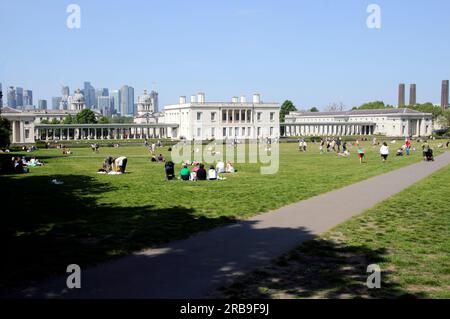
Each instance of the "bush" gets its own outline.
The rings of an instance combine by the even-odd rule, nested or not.
[[[47,145],[45,141],[36,141],[35,144],[36,148],[41,149],[45,149]]]

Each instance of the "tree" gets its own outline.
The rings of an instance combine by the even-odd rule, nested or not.
[[[444,129],[450,129],[450,109],[446,110],[441,112],[443,113],[437,117],[437,121],[438,125],[442,127]]]
[[[100,117],[100,118],[98,122],[100,124],[108,124],[110,123],[110,119],[107,117],[104,116]]]
[[[111,123],[126,124],[133,123],[133,117],[117,116],[113,117],[112,116]]]
[[[50,121],[46,119],[44,119],[39,122],[42,124],[50,124]]]
[[[329,104],[326,108],[326,111],[331,112],[340,112],[344,111],[345,105],[341,102],[337,103],[333,103]]]
[[[69,114],[67,117],[66,116],[62,122],[62,124],[74,124],[74,118],[72,117],[73,116]]]
[[[373,101],[375,102],[371,102],[365,103],[358,107],[355,108],[359,110],[377,109],[385,109],[386,107],[385,103],[382,101]]]
[[[417,111],[425,113],[429,113],[433,114],[433,119],[436,119],[442,115],[443,115],[444,112],[440,106],[433,105],[432,103],[428,102],[427,103],[421,104],[417,104],[413,106],[409,106],[409,108]]]
[[[88,109],[83,109],[83,110],[79,112],[76,116],[76,123],[79,124],[96,124],[97,122],[95,114],[92,110]]]
[[[6,119],[2,117],[0,117],[0,148],[5,148],[9,147],[10,143],[10,136],[12,132],[11,123]]]
[[[56,124],[60,124],[60,121],[55,118],[54,117],[50,123],[56,125]]]
[[[285,121],[285,116],[291,112],[297,111],[297,109],[291,100],[286,100],[282,105],[280,111],[280,123],[284,123]]]
[[[319,109],[317,107],[313,107],[308,111],[311,112],[319,112]]]

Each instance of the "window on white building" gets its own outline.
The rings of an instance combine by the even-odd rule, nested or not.
[[[270,121],[274,121],[275,112],[271,112],[270,115]]]
[[[222,120],[223,122],[227,121],[227,114],[226,110],[223,110],[222,113]]]
[[[201,137],[201,128],[197,128],[197,137]]]
[[[226,135],[226,128],[223,128],[223,137],[226,137],[227,133]]]
[[[213,126],[211,129],[211,137],[214,137],[215,135],[215,129]]]
[[[261,135],[261,127],[257,127],[257,136],[260,137]]]
[[[213,121],[213,123],[216,119],[216,112],[211,112],[211,121]]]
[[[239,129],[240,128],[236,127],[235,128],[234,136],[238,136],[239,134]]]
[[[257,121],[261,121],[262,113],[263,112],[257,112]]]
[[[248,127],[247,130],[247,135],[250,136],[251,136],[251,127]]]
[[[274,132],[274,128],[272,127],[270,127],[270,136],[273,136]]]
[[[242,127],[242,132],[241,136],[243,136],[244,138],[245,134],[245,127]]]
[[[202,112],[197,112],[197,121],[201,121],[202,117]]]

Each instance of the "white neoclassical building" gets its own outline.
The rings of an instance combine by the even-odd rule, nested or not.
[[[363,135],[382,135],[388,137],[408,137],[431,136],[433,128],[432,113],[423,113],[405,108],[391,109],[356,110],[345,112],[292,112],[286,115],[284,126],[284,136],[340,136]]]
[[[205,140],[216,139],[220,140],[231,139],[240,139],[275,138],[279,137],[279,115],[280,105],[277,103],[262,103],[260,94],[254,94],[251,102],[248,102],[245,96],[238,97],[234,97],[228,102],[212,102],[206,101],[204,93],[198,93],[197,96],[193,95],[188,102],[185,96],[180,96],[178,104],[165,106],[164,111],[164,119],[165,123],[173,123],[178,125],[178,129],[176,133],[177,138],[191,140]]]

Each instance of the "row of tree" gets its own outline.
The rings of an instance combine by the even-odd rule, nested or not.
[[[111,118],[103,116],[97,119],[96,115],[93,111],[88,109],[85,109],[76,114],[76,116],[69,115],[61,121],[54,119],[50,120],[52,121],[44,120],[41,121],[42,124],[96,124],[123,123],[132,123],[134,118],[126,117],[113,117]]]

